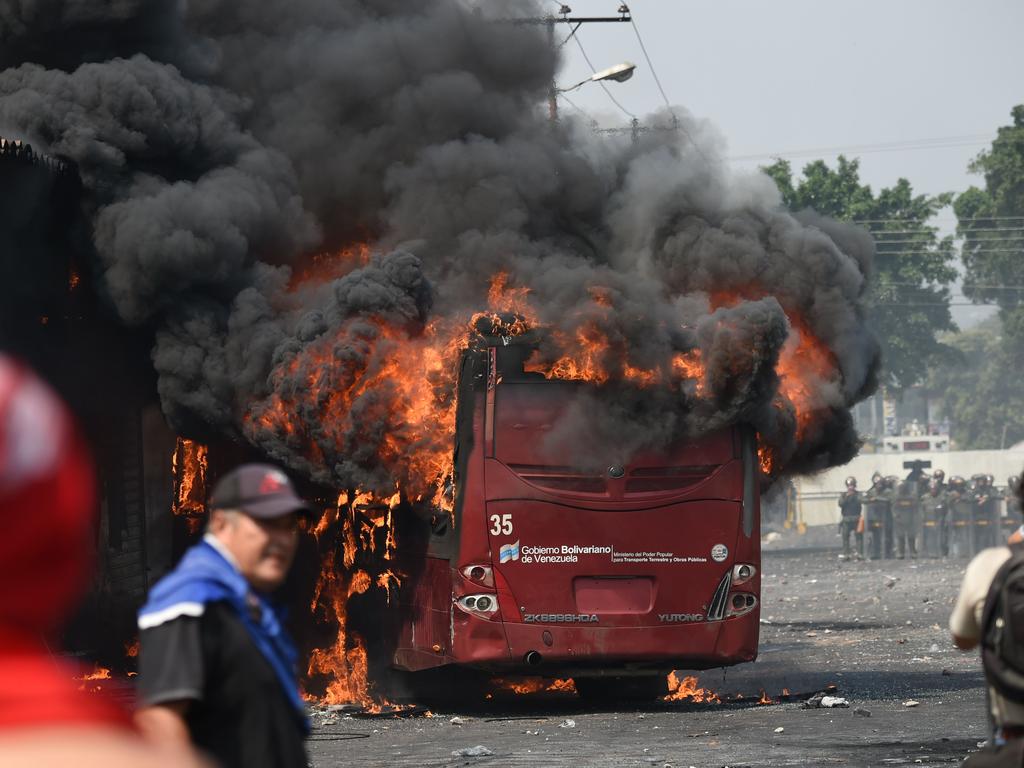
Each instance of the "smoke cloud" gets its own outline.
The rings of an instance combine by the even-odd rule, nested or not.
[[[544,328],[535,364],[553,365],[586,338],[597,341],[605,383],[574,405],[561,429],[581,431],[624,455],[737,422],[751,423],[773,450],[777,471],[810,471],[847,460],[859,446],[847,408],[875,389],[880,348],[866,327],[863,304],[874,244],[863,230],[815,216],[787,214],[771,181],[762,175],[734,176],[724,167],[714,129],[680,109],[647,117],[653,125],[683,129],[645,132],[638,140],[597,138],[571,119],[549,124],[543,104],[559,63],[542,27],[509,21],[543,15],[529,0],[501,2],[500,16],[461,0],[241,0],[198,3],[67,0],[0,0],[0,132],[76,161],[86,187],[102,295],[124,323],[155,328],[153,359],[165,414],[185,434],[238,434],[308,476],[338,485],[388,489],[410,453],[437,445],[396,408],[406,393],[392,381],[395,361],[428,361],[431,338],[487,307],[494,277],[502,273],[510,289],[530,289],[524,300]],[[699,379],[671,374],[681,355],[704,366]],[[441,403],[447,397],[429,369],[421,375]],[[637,387],[635,370],[653,372],[655,384]]]

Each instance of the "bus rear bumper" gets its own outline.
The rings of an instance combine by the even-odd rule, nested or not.
[[[757,654],[759,625],[756,611],[749,615],[712,622],[701,622],[681,625],[634,627],[615,627],[487,622],[503,627],[507,643],[504,647],[494,642],[480,643],[472,637],[475,633],[456,633],[451,662],[526,671],[536,674],[576,669],[601,668],[702,669],[753,661]]]

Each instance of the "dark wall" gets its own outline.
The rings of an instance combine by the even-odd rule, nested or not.
[[[65,636],[66,644],[116,662],[134,635],[134,614],[152,581],[166,570],[170,554],[168,530],[171,502],[171,457],[175,438],[160,412],[149,353],[152,343],[150,329],[125,329],[104,307],[93,282],[89,224],[75,167],[0,143],[0,349],[25,361],[44,377],[70,405],[90,443],[96,463],[99,488],[96,571],[93,588]]]

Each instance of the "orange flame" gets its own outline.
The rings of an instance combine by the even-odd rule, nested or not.
[[[125,654],[127,658],[133,659],[138,657],[140,649],[140,643],[138,638],[136,638],[132,641],[125,644]]]
[[[111,670],[95,663],[93,671],[74,678],[82,683],[78,687],[78,691],[87,691],[96,692],[102,690],[103,686],[98,681],[111,680]]]
[[[307,259],[304,265],[294,271],[289,287],[294,290],[306,284],[317,284],[327,282],[343,276],[354,269],[366,265],[369,261],[372,253],[370,245],[366,243],[358,243],[335,252],[322,252],[314,254]]]
[[[664,697],[664,701],[690,701],[696,703],[721,703],[720,697],[712,691],[699,687],[697,676],[688,676],[680,679],[673,670],[668,676],[669,693]]]
[[[208,466],[207,447],[194,441],[178,437],[172,460],[172,471],[174,479],[174,497],[172,510],[175,515],[202,516],[205,511],[206,477]]]
[[[518,680],[509,680],[502,678],[495,678],[491,681],[498,690],[509,692],[519,695],[527,695],[541,693],[578,693],[573,679],[569,678],[550,681],[540,678],[533,678]]]
[[[390,604],[401,583],[401,577],[392,569],[384,569],[374,578],[360,563],[370,554],[375,563],[384,563],[393,559],[397,545],[393,530],[393,510],[400,500],[397,495],[382,501],[367,493],[357,494],[350,504],[348,494],[339,495],[337,507],[326,510],[313,531],[318,541],[340,522],[339,547],[330,550],[324,560],[311,604],[311,610],[323,614],[339,628],[331,646],[313,650],[307,669],[309,677],[326,676],[328,681],[322,700],[326,704],[359,703],[372,712],[378,712],[389,703],[373,690],[368,674],[368,658],[365,644],[361,637],[347,630],[348,599],[374,588],[383,589]],[[339,564],[336,558],[339,553],[342,557]]]
[[[776,371],[779,377],[779,398],[792,406],[796,420],[796,438],[798,442],[805,439],[816,418],[829,405],[821,399],[826,388],[822,385],[838,376],[835,357],[825,344],[818,338],[794,307],[784,307],[790,326],[790,334],[781,351]],[[754,285],[732,292],[721,291],[713,293],[709,298],[711,309],[734,306],[742,301],[761,299],[767,294]],[[770,447],[759,440],[758,454],[762,473],[767,476],[778,470],[776,458]]]
[[[374,326],[370,337],[358,339],[371,350],[362,363],[339,363],[334,357],[334,338],[311,345],[272,376],[278,379],[296,377],[300,369],[309,372],[305,387],[286,395],[277,392],[256,406],[246,418],[245,428],[252,434],[270,430],[287,444],[299,447],[314,464],[323,464],[325,450],[343,454],[351,452],[353,440],[359,440],[357,426],[350,415],[357,400],[378,412],[386,427],[378,460],[412,500],[430,502],[447,510],[452,507],[446,491],[452,472],[452,439],[455,416],[454,384],[458,368],[458,356],[468,331],[454,332],[451,322],[439,321],[430,325],[417,338],[383,323],[366,320],[358,333],[366,333],[366,326]],[[318,435],[311,435],[298,413],[311,410],[321,415],[317,421]]]
[[[111,679],[111,670],[96,664],[92,672],[88,673],[77,678],[78,680],[85,681],[106,680]]]
[[[835,358],[825,345],[811,331],[799,317],[790,316],[792,332],[782,351],[779,362],[780,394],[794,406],[797,423],[797,441],[804,440],[818,410],[825,406],[820,400],[821,384],[833,377],[836,369]]]

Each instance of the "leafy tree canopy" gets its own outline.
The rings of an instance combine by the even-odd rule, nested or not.
[[[859,179],[859,161],[840,156],[834,169],[820,159],[805,166],[800,179],[795,181],[790,163],[781,159],[762,169],[776,181],[786,206],[794,212],[810,209],[837,219],[859,223],[872,233],[876,241],[875,273],[868,298],[870,321],[883,346],[884,382],[896,388],[906,388],[924,380],[930,363],[947,357],[949,350],[937,339],[940,332],[956,330],[950,311],[950,285],[956,277],[953,237],[940,238],[936,227],[928,223],[938,211],[949,204],[953,195],[915,195],[909,181],[901,178],[893,187],[881,189],[877,195]]]
[[[960,449],[999,449],[1024,440],[1024,378],[1018,374],[1024,356],[1019,346],[1007,338],[999,318],[993,318],[948,339],[955,356],[953,364],[935,367],[930,374],[929,387],[944,394],[944,412],[951,422],[953,439]]]
[[[990,149],[982,152],[970,165],[970,171],[984,175],[985,189],[973,187],[957,197],[953,207],[958,219],[958,233],[965,239],[962,251],[965,270],[964,293],[973,300],[995,302],[999,305],[1004,331],[1009,340],[1019,345],[1024,345],[1024,104],[1012,108],[1012,125],[1000,127]]]

